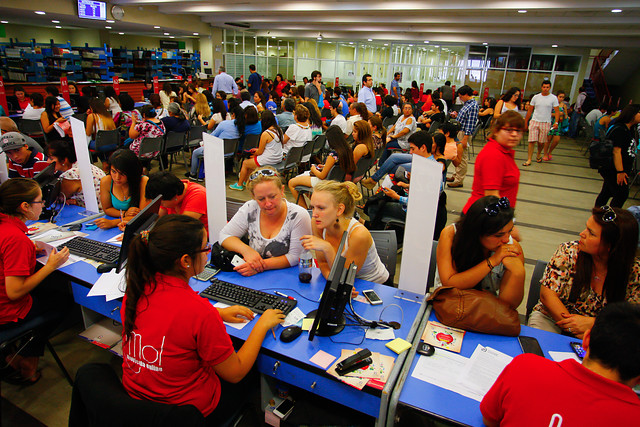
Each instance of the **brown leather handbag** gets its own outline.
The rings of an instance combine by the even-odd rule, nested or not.
[[[509,304],[486,291],[471,289],[461,289],[443,286],[435,290],[428,299],[432,304],[438,321],[446,325],[466,330],[490,334],[509,336],[518,336],[521,329],[518,312],[510,307]]]

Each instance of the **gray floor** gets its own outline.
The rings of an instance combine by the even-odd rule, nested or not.
[[[520,167],[522,172],[516,213],[518,226],[523,238],[522,244],[526,259],[527,280],[526,288],[537,259],[548,260],[560,243],[577,238],[590,214],[590,210],[601,187],[601,180],[596,170],[589,169],[587,158],[582,155],[579,146],[575,141],[563,138],[555,152],[552,163],[534,163],[528,167]],[[36,385],[25,388],[2,383],[1,395],[48,426],[66,426],[72,389],[62,376],[50,355],[46,352],[41,362],[43,377]],[[92,345],[77,337],[78,330],[70,330],[52,339],[53,343],[72,376],[80,365],[88,362],[101,361],[117,366],[122,362],[107,351]],[[449,222],[454,221],[469,196],[472,182],[474,157],[469,164],[469,174],[462,189],[447,189],[448,198]],[[238,200],[246,200],[251,196],[247,190],[241,192],[228,190],[228,197]],[[516,160],[519,166],[526,158],[526,145],[522,144],[517,149]],[[185,171],[183,167],[174,167],[174,172],[180,177]],[[481,148],[482,142],[480,137],[476,142],[475,153]],[[638,199],[629,199],[626,206],[638,204]],[[635,187],[631,192],[632,197],[639,188]],[[231,175],[226,181],[233,182]],[[520,312],[525,312],[522,304]]]

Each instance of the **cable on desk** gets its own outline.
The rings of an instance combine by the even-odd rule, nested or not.
[[[332,336],[329,337],[332,342],[338,344],[342,344],[359,345],[363,343],[365,339],[366,335],[366,328],[360,325],[344,325],[347,326],[357,326],[363,329],[363,333],[362,337],[360,341],[356,343],[348,341],[335,341]]]
[[[401,313],[401,319],[400,324],[402,324],[404,320],[404,312],[401,306],[397,304],[390,304],[386,306],[385,306],[381,312],[380,311],[379,319],[377,320],[382,321],[382,316],[386,309],[390,307],[394,306],[399,308]]]
[[[272,288],[265,288],[259,289],[263,291],[270,290],[283,290],[292,291],[294,292],[304,299],[313,302],[318,302],[318,300],[312,299],[304,295],[297,290],[292,288],[287,288],[276,287]]]

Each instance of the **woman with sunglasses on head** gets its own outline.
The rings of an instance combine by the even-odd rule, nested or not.
[[[189,285],[190,278],[202,272],[206,264],[211,247],[204,226],[196,219],[182,215],[167,215],[160,218],[151,231],[144,231],[132,240],[126,273],[127,287],[122,309],[123,337],[123,385],[129,395],[142,400],[148,400],[174,405],[194,405],[207,419],[207,425],[213,425],[229,417],[236,409],[247,393],[247,384],[239,383],[249,372],[255,361],[266,333],[285,319],[281,310],[267,310],[260,316],[245,342],[236,353],[222,321],[238,323],[253,319],[254,315],[247,307],[235,306],[219,309],[193,291]]]
[[[514,111],[507,111],[494,120],[492,131],[487,143],[479,153],[476,162],[471,195],[461,212],[466,213],[470,206],[481,198],[489,195],[508,198],[512,207],[515,208],[520,176],[520,171],[514,160],[515,156],[514,148],[518,145],[524,130],[524,120],[521,115]]]
[[[525,274],[523,252],[518,242],[510,237],[513,229],[514,210],[506,197],[487,196],[479,199],[470,206],[465,214],[455,223],[443,228],[437,248],[437,259],[438,273],[436,277],[436,286],[450,286],[462,289],[471,289],[484,290],[495,294],[510,305],[512,309],[517,309],[523,299]]]
[[[39,357],[43,355],[48,336],[57,326],[63,317],[67,307],[48,286],[39,286],[50,274],[67,261],[70,251],[64,247],[59,253],[54,249],[43,267],[36,271],[36,251],[42,249],[39,242],[32,242],[27,236],[27,227],[25,223],[30,220],[38,220],[42,211],[44,202],[41,189],[35,180],[23,178],[12,178],[0,185],[0,282],[0,331],[12,330],[41,317],[46,314],[50,320],[40,327],[34,330],[34,337],[19,354],[9,353],[2,363],[10,366],[15,371],[2,380],[28,385],[38,382],[41,375],[37,369]]]
[[[640,259],[636,257],[636,251],[638,239],[638,223],[629,211],[608,206],[592,209],[592,216],[587,220],[585,229],[580,234],[580,240],[561,244],[549,262],[540,283],[540,301],[534,308],[529,320],[529,326],[552,332],[570,334],[579,338],[592,327],[596,316],[606,304],[621,301],[640,303]]]
[[[286,200],[282,181],[274,167],[268,166],[256,169],[249,177],[248,188],[254,199],[245,203],[221,231],[219,240],[224,248],[241,254],[245,263],[233,269],[246,277],[266,270],[286,268],[297,264],[302,250],[301,237],[311,232],[309,213],[301,207]],[[248,236],[249,245],[240,241],[243,236]]]

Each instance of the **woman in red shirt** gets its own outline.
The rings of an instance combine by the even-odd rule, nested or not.
[[[66,247],[58,253],[54,248],[45,266],[34,273],[39,242],[34,243],[26,236],[27,228],[25,222],[29,220],[37,220],[41,214],[43,202],[40,187],[34,180],[22,178],[15,178],[4,182],[0,187],[0,330],[13,329],[46,313],[57,312],[53,319],[34,331],[36,337],[18,354],[9,354],[5,360],[15,372],[4,378],[14,383],[32,384],[38,381],[42,375],[37,369],[39,356],[43,355],[47,337],[55,328],[63,317],[66,309],[56,296],[44,295],[44,290],[38,289],[32,297],[31,292],[49,275],[68,260],[69,252]]]
[[[123,303],[122,318],[123,326],[123,384],[128,393],[135,398],[176,405],[194,405],[204,416],[214,420],[225,419],[237,406],[240,392],[246,394],[246,390],[234,390],[228,383],[236,383],[243,379],[254,364],[266,333],[285,319],[281,310],[268,310],[262,314],[242,347],[236,354],[223,322],[242,322],[253,319],[253,313],[246,307],[234,306],[221,309],[214,308],[210,301],[199,296],[189,285],[189,279],[203,271],[211,249],[203,224],[196,219],[183,215],[167,215],[160,218],[152,230],[143,232],[131,242],[126,274],[127,288]]]

